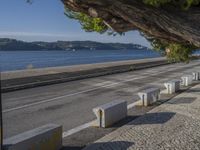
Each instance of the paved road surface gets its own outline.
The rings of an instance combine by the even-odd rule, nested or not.
[[[163,83],[171,79],[178,78],[184,74],[189,73],[193,70],[200,69],[200,61],[194,61],[189,64],[174,64],[158,67],[124,73],[104,76],[65,83],[46,86],[12,92],[3,94],[3,104],[4,138],[35,128],[48,123],[54,123],[63,125],[65,131],[86,123],[95,119],[95,117],[92,112],[92,108],[105,103],[118,99],[128,100],[128,105],[138,100],[137,92],[145,88],[155,86],[164,89]]]

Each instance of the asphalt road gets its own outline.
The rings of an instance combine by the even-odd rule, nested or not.
[[[171,79],[179,79],[182,75],[190,73],[196,70],[200,70],[200,61],[196,60],[188,64],[178,63],[180,64],[172,64],[163,66],[123,73],[117,74],[98,77],[52,85],[17,91],[13,92],[5,93],[2,95],[3,101],[3,118],[4,138],[6,138],[31,129],[50,123],[60,124],[63,125],[63,130],[67,131],[78,126],[96,119],[91,109],[99,105],[104,104],[113,100],[120,99],[128,101],[128,104],[132,103],[138,100],[137,92],[148,87],[157,87],[164,89],[163,83]]]

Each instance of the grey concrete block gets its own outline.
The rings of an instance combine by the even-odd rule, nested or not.
[[[3,148],[4,146],[4,150],[60,150],[62,147],[62,126],[57,125],[53,124],[49,124],[44,126],[22,133],[7,139],[5,139],[3,143],[4,143]]]
[[[143,106],[147,106],[155,102],[160,99],[160,89],[158,88],[149,88],[149,89],[139,92],[138,94],[140,98],[141,104]]]
[[[95,114],[97,118],[97,124],[95,124],[99,127],[101,127],[105,128],[110,126],[119,121],[127,116],[127,101],[117,100],[100,106],[93,109],[93,111]]]
[[[181,77],[182,81],[182,85],[184,86],[188,86],[192,84],[193,79],[193,75],[186,75]]]
[[[172,80],[163,84],[165,85],[165,86],[167,90],[166,90],[168,94],[172,94],[175,93],[180,90],[180,85],[181,81],[179,80]]]
[[[196,81],[200,80],[200,72],[195,72],[191,73],[193,74],[193,80]]]

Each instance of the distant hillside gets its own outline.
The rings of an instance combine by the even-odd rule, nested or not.
[[[24,50],[28,51],[35,50],[70,50],[77,49],[75,50],[82,49],[101,50],[114,50],[131,49],[135,50],[136,49],[141,49],[146,50],[149,48],[140,45],[134,44],[113,43],[103,43],[91,41],[66,41],[48,42],[26,42],[13,39],[4,38],[0,38],[0,51],[11,51]]]

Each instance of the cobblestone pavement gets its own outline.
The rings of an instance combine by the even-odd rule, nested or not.
[[[84,150],[200,150],[200,84],[187,91],[175,97],[171,100],[157,107],[146,114],[138,118],[115,131],[100,139],[94,143],[85,148]]]

